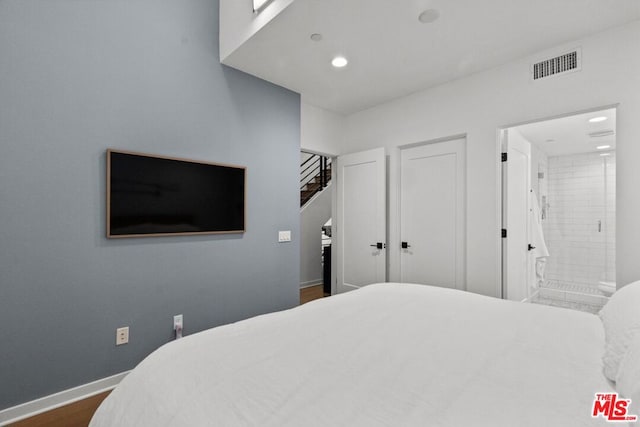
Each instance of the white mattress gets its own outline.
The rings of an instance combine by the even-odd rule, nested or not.
[[[603,329],[596,315],[563,309],[500,300],[469,293],[420,285],[377,284],[349,293],[322,299],[288,311],[265,315],[198,333],[160,347],[131,372],[103,403],[92,420],[90,427],[229,426],[526,426],[577,426],[608,425],[603,419],[590,417],[595,392],[614,391],[602,374]]]

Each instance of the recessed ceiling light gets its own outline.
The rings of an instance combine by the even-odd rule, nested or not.
[[[607,149],[611,147],[610,145],[600,145],[602,146],[597,146],[596,149],[598,150],[602,150]]]
[[[605,121],[607,120],[607,117],[605,116],[600,116],[589,119],[590,124],[591,123],[595,123]]]
[[[424,23],[431,23],[435,21],[439,18],[440,14],[438,10],[434,9],[427,9],[420,13],[418,17],[419,22]]]
[[[331,62],[332,66],[339,68],[345,67],[348,63],[348,61],[345,57],[341,56],[337,56],[333,58]]]
[[[615,134],[614,130],[610,129],[606,129],[604,130],[596,131],[588,133],[587,135],[592,138],[598,138],[603,137],[610,136]]]
[[[318,33],[314,33],[310,35],[310,39],[317,42],[322,40],[322,35]]]
[[[554,143],[557,141],[554,139],[548,139],[544,142],[550,143]]]
[[[605,152],[607,153],[601,153],[600,156],[604,157],[609,156],[612,154],[609,152]]]

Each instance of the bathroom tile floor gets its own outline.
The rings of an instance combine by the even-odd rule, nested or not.
[[[537,297],[531,302],[533,303],[553,306],[571,309],[596,314],[601,310],[602,306],[583,303],[572,301],[563,300],[552,298]]]
[[[595,286],[588,284],[554,280],[547,280],[544,285],[540,287],[536,296],[532,299],[532,303],[561,307],[596,314],[601,310],[609,299]]]

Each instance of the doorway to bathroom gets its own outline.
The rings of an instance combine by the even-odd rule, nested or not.
[[[614,107],[511,127],[501,130],[503,158],[503,297],[507,299],[557,306],[597,313],[615,290],[616,168],[616,111]]]

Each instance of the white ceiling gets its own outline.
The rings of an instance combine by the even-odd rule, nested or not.
[[[254,36],[225,59],[226,64],[301,93],[305,102],[341,113],[352,113],[430,87],[605,30],[640,18],[640,0],[335,0],[296,0]],[[441,17],[433,23],[421,24],[417,16],[429,7],[438,10]],[[334,69],[329,62],[337,53],[348,57],[349,65],[343,69]],[[320,33],[323,39],[318,42],[310,40],[311,33]]]
[[[603,152],[615,150],[616,144],[616,109],[609,109],[550,120],[532,123],[515,127],[525,138],[538,147],[550,157],[564,155],[599,151]],[[613,131],[613,135],[589,137],[589,133]],[[589,118],[606,117],[604,121],[593,123],[589,122]],[[610,148],[603,150],[597,150],[596,146],[610,145]]]

